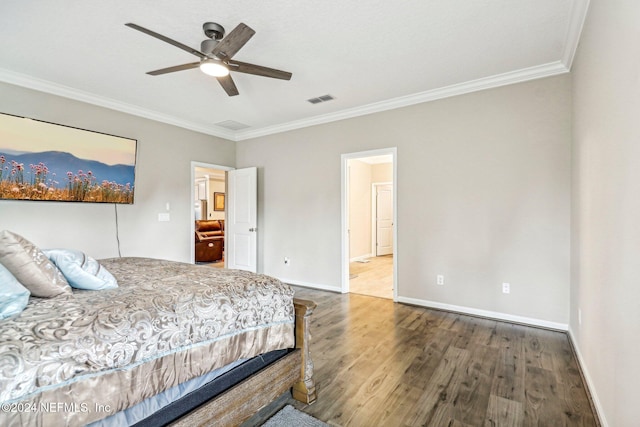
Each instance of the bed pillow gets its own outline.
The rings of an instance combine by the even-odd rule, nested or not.
[[[28,303],[30,293],[24,286],[23,287],[7,268],[0,264],[0,321],[11,316],[21,313]]]
[[[28,289],[33,296],[46,298],[56,296],[65,293],[71,293],[71,288],[63,275],[39,248],[29,241],[21,236],[3,229],[0,233],[0,263],[4,265],[22,285]]]
[[[78,250],[66,249],[45,249],[43,251],[46,255],[59,269],[73,288],[89,290],[100,290],[118,288],[117,282],[113,275],[101,265],[93,258]]]

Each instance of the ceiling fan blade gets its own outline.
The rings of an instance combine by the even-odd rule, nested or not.
[[[224,77],[217,77],[217,79],[220,84],[229,96],[235,96],[239,94],[238,90],[233,80],[230,75],[228,75]]]
[[[153,76],[165,74],[179,71],[191,69],[196,68],[200,65],[200,62],[194,62],[196,63],[191,63],[160,69],[148,72],[145,74],[153,75]]]
[[[261,66],[253,64],[230,60],[228,63],[230,66],[230,71],[234,71],[244,73],[274,78],[286,80],[290,80],[292,76],[292,73],[271,68]]]
[[[197,56],[203,59],[208,57],[205,54],[199,51],[181,43],[162,35],[153,31],[132,23],[126,23],[125,25],[129,27],[144,33],[179,48],[187,52]]]
[[[233,57],[255,33],[255,31],[243,23],[241,23],[231,31],[213,50],[213,54],[221,59],[229,59]]]

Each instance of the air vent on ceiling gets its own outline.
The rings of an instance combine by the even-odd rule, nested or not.
[[[250,128],[251,126],[232,120],[227,120],[225,121],[219,122],[214,125],[218,126],[231,130],[240,130]]]
[[[331,95],[327,94],[325,95],[313,98],[308,99],[307,101],[312,104],[317,104],[323,102],[332,101],[330,100],[336,99]]]

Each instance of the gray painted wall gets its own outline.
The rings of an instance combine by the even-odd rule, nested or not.
[[[0,111],[101,132],[138,139],[135,204],[118,206],[122,256],[141,256],[190,261],[190,233],[193,198],[190,187],[191,160],[223,165],[235,166],[235,144],[221,139],[88,104],[11,85],[0,83]],[[40,247],[64,247],[82,249],[95,258],[117,257],[114,205],[107,204],[4,201],[0,199],[0,229],[9,229],[22,235]],[[170,203],[171,222],[157,222],[157,213],[166,212],[166,202]]]
[[[571,80],[569,76],[560,76],[466,95],[264,137],[237,143],[237,166],[259,166],[259,270],[285,280],[339,288],[341,284],[340,192],[341,154],[390,147],[398,147],[398,275],[400,296],[568,324],[569,295]],[[511,282],[511,295],[501,294],[501,282]],[[435,285],[436,274],[445,275],[445,286]],[[282,262],[285,255],[292,260],[288,267]]]
[[[592,0],[573,70],[574,118],[573,173],[571,318],[570,327],[606,426],[637,426],[639,422],[640,382],[640,207],[640,32],[640,2],[619,0]],[[582,312],[582,323],[578,318],[578,309]]]

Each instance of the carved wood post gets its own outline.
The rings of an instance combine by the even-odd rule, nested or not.
[[[313,363],[310,354],[310,343],[311,337],[309,328],[310,326],[310,317],[317,304],[311,301],[294,298],[295,316],[296,320],[295,341],[295,347],[301,349],[302,358],[300,380],[294,384],[292,391],[293,398],[304,403],[309,404],[313,403],[316,399],[315,383],[313,377]]]

